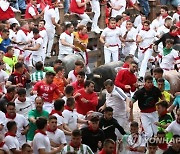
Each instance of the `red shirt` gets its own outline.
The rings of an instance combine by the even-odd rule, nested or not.
[[[32,15],[28,12],[30,7],[33,7],[36,14],[37,16],[39,14],[38,11],[37,7],[33,5],[30,3],[29,5],[28,3],[25,13],[25,19],[33,19]]]
[[[96,111],[96,107],[98,104],[98,97],[96,93],[94,92],[90,94],[85,92],[85,89],[84,88],[79,90],[75,93],[79,93],[82,95],[76,98],[76,106],[77,112],[81,114],[86,115],[87,112],[92,111]],[[85,103],[80,100],[83,98],[84,98],[90,102],[86,103]]]
[[[84,14],[85,8],[85,6],[81,6],[80,8],[77,4],[76,0],[71,0],[70,6],[70,10],[71,12],[80,14]],[[81,3],[85,2],[83,1],[85,0],[81,0]]]
[[[37,82],[34,86],[33,90],[38,92],[38,96],[40,96],[45,100],[43,101],[52,103],[53,99],[53,96],[54,92],[58,95],[60,95],[60,91],[59,91],[57,86],[56,85],[52,83],[53,84],[48,84],[44,82],[46,81],[40,81],[38,82]]]
[[[74,93],[75,93],[79,90],[83,88],[84,88],[84,82],[82,83],[78,83],[80,82],[76,81],[71,84],[74,88]]]
[[[135,75],[128,70],[130,69],[123,69],[119,71],[115,79],[115,84],[116,86],[121,88],[124,92],[130,93],[130,90],[133,92],[136,90],[136,87],[132,84],[136,83],[137,79]],[[131,87],[131,89],[126,89],[125,86],[126,85],[130,85]]]

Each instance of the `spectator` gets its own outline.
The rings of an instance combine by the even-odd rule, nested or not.
[[[3,29],[1,34],[0,41],[0,50],[4,51],[6,53],[7,52],[7,48],[11,43],[11,41],[9,37],[9,30],[7,29]]]

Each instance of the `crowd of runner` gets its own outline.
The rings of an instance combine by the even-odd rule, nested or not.
[[[164,78],[164,74],[168,74],[174,71],[179,75],[180,63],[180,3],[176,0],[170,2],[176,6],[177,11],[170,15],[167,8],[168,1],[162,1],[160,11],[156,14],[156,18],[151,22],[148,20],[150,12],[148,1],[144,0],[139,0],[139,2],[128,0],[113,0],[100,2],[97,0],[65,0],[63,3],[56,0],[16,0],[12,1],[0,0],[0,154],[54,154],[58,153],[67,154],[73,153],[84,154],[90,153],[107,154],[114,154],[118,153],[131,154],[180,154],[180,91],[172,92],[172,87],[168,81]],[[115,80],[107,79],[104,83],[103,92],[95,92],[95,86],[96,82],[91,81],[88,77],[92,69],[88,64],[88,32],[87,24],[92,22],[91,31],[100,35],[99,39],[104,48],[104,56],[105,64],[112,62],[124,61],[123,67],[119,68]],[[52,56],[52,49],[56,30],[61,27],[59,23],[59,8],[64,8],[65,14],[75,14],[79,16],[81,20],[74,25],[75,21],[64,23],[64,32],[60,34],[58,59]],[[75,54],[79,52],[82,56],[82,60],[75,61],[73,70],[66,72],[63,64],[63,60],[66,56]],[[108,3],[106,10],[106,21],[107,27],[101,30],[98,25],[98,21],[100,14],[100,3]],[[133,22],[127,8],[132,7],[140,12]],[[86,4],[90,3],[94,16],[92,20],[86,13]],[[20,12],[24,16],[24,20],[19,21],[16,19],[15,12]],[[105,103],[99,107],[99,103],[102,98],[102,93],[105,93]],[[135,103],[138,103],[140,113],[138,117],[134,114],[137,109]],[[53,66],[45,66],[47,60],[53,61]],[[176,86],[180,85],[177,81]],[[140,5],[143,11],[140,11]],[[68,73],[67,78],[65,73]]]

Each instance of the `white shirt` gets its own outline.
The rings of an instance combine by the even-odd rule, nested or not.
[[[59,54],[72,54],[73,52],[73,48],[70,48],[72,47],[62,45],[61,40],[65,40],[65,42],[67,42],[69,44],[73,45],[74,38],[74,34],[72,32],[71,35],[69,35],[64,32],[60,35],[59,46]]]
[[[137,27],[138,27],[138,25],[142,23],[141,19],[141,15],[139,15],[135,18],[134,22],[134,26]]]
[[[41,133],[36,133],[38,134],[35,134],[33,141],[33,150],[34,154],[39,154],[39,150],[38,152],[39,149],[44,149],[46,153],[47,152],[50,152],[51,150],[50,140],[49,140],[48,136]]]
[[[105,37],[105,43],[109,44],[110,45],[115,45],[119,44],[119,42],[120,38],[118,38],[122,35],[120,30],[117,26],[115,29],[111,29],[107,27],[103,30],[103,31],[101,35],[101,36]]]
[[[157,31],[158,27],[159,29],[160,23],[159,25],[159,20],[157,18],[153,20],[150,26],[150,28],[154,30],[155,31]]]
[[[174,136],[175,135],[180,135],[180,124],[178,124],[176,120],[172,122],[166,129],[167,132],[172,132]]]
[[[29,111],[33,109],[31,99],[27,97],[26,96],[26,101],[24,102],[19,101],[17,97],[15,101],[16,109],[16,113],[18,113],[22,115],[28,120],[28,115]]]
[[[43,56],[44,56],[45,52],[44,54],[43,45],[43,38],[41,37],[37,39],[35,39],[37,40],[33,39],[33,46],[36,46],[38,43],[40,46],[40,48],[36,51],[32,51],[32,55]]]
[[[50,141],[51,139],[54,143],[59,144],[66,144],[67,142],[66,143],[66,138],[64,132],[62,130],[58,129],[57,128],[55,132],[52,132],[46,131],[47,135]]]
[[[11,41],[13,38],[16,38],[16,32],[15,32],[11,29],[9,29],[9,37]]]
[[[64,123],[67,124],[68,127],[73,131],[73,130],[78,128],[78,123],[77,125],[78,117],[78,116],[76,112],[74,110],[73,112],[68,110],[64,110],[62,114],[63,114],[64,119]]]
[[[0,111],[0,124],[4,126],[5,128],[6,124],[6,117],[4,113],[5,112]],[[0,132],[0,133],[4,139],[5,130],[4,127]]]
[[[18,43],[22,42],[23,43],[27,42],[29,39],[28,35],[27,35],[21,30],[20,29],[17,33],[16,38],[16,42]],[[22,49],[26,46],[24,45],[18,45],[19,48]],[[29,33],[28,32],[28,34],[29,34]]]
[[[1,90],[2,88],[2,92],[6,92],[5,83],[5,81],[7,81],[9,77],[9,76],[5,71],[1,69],[0,72],[0,83],[4,83],[0,88]]]
[[[114,87],[114,88],[112,92],[110,93],[109,93],[106,91],[105,90],[106,94],[106,106],[109,106],[113,108],[113,116],[119,116],[126,115],[126,104],[125,99],[126,101],[127,96],[122,89],[115,86]]]
[[[77,77],[75,76],[73,72],[75,71],[73,70],[71,70],[68,74],[68,79],[71,79],[71,83],[75,82],[76,80],[77,82]]]
[[[169,29],[163,25],[161,26],[157,29],[157,31],[156,36],[160,37],[164,34],[169,32],[170,29]]]
[[[168,15],[167,17],[163,18],[164,17],[160,16],[159,21],[160,26],[163,25],[164,25],[165,21],[166,18],[171,18],[172,20],[172,17]]]
[[[45,22],[46,20],[45,28],[48,29],[52,29],[53,28],[54,30],[55,27],[52,22],[52,18],[55,18],[56,17],[56,13],[54,9],[53,8],[49,9],[49,7],[46,7],[45,9],[44,18]]]
[[[4,140],[9,150],[14,149],[19,150],[20,149],[20,145],[18,141],[17,137],[9,136],[10,135],[6,136]],[[11,153],[12,153],[12,152],[11,151]]]
[[[35,16],[36,14],[35,10],[33,6],[31,6],[30,8],[29,6],[28,12],[31,16]]]
[[[178,13],[174,13],[173,16],[173,23],[175,20],[176,23],[180,21],[179,20],[180,15]]]
[[[5,127],[7,123],[7,122],[12,120],[16,122],[17,126],[17,131],[16,135],[20,145],[21,147],[25,142],[26,144],[26,136],[21,134],[21,133],[24,129],[24,127],[27,127],[29,123],[24,116],[17,113],[16,112],[16,117],[13,119],[6,118],[6,122]],[[7,130],[6,126],[5,129],[6,130]]]
[[[141,37],[143,41],[139,43],[139,47],[143,48],[147,48],[148,47],[153,43],[155,38],[155,33],[156,35],[155,31],[150,29],[149,31],[141,30],[140,31],[138,35],[141,36]]]
[[[40,35],[43,39],[43,47],[46,48],[48,40],[48,38],[46,30],[42,30],[40,31],[39,32]]]
[[[57,126],[64,124],[64,117],[59,115],[56,113],[54,114],[53,115],[57,117]]]
[[[126,5],[126,0],[111,0],[112,7],[113,6],[117,6],[115,7],[120,6],[121,6],[123,7],[118,10],[112,9],[111,16],[112,17],[116,17],[118,15],[123,15],[121,14],[125,11]]]

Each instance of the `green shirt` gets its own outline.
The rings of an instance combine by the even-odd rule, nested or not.
[[[18,57],[14,56],[12,58],[4,56],[3,59],[4,63],[8,64],[10,66],[11,70],[12,71],[13,71],[14,67],[17,62],[17,58]],[[10,73],[11,73],[11,72],[7,72]]]
[[[28,119],[32,118],[33,116],[36,120],[38,117],[43,117],[48,118],[49,114],[47,111],[43,110],[41,111],[43,112],[39,112],[35,109],[33,110],[31,110],[28,114]],[[35,132],[37,128],[35,124],[31,122],[29,122],[29,130],[27,134],[27,139],[28,141],[32,141],[34,137],[35,133]]]
[[[159,117],[159,123],[162,125],[166,125],[167,123],[171,123],[173,120],[172,116],[170,114],[166,114],[164,115]],[[169,133],[166,133],[166,137],[167,141],[170,141],[172,139],[173,135],[171,132],[167,132]],[[158,127],[158,131],[164,131],[165,129],[161,127]]]

